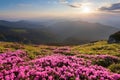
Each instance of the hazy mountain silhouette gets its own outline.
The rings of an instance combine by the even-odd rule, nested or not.
[[[97,23],[92,23],[80,21],[66,21],[68,20],[61,22],[57,22],[48,26],[42,25],[41,23],[37,22],[23,21],[12,22],[1,20],[0,21],[0,40],[3,41],[11,41],[20,42],[29,43],[46,44],[62,44],[60,45],[69,44],[79,44],[94,41],[99,40],[106,39],[110,36],[109,35],[119,30],[119,29],[112,27],[104,25]]]
[[[97,23],[92,23],[80,21],[66,21],[62,22],[59,22],[52,25],[51,25],[50,29],[53,30],[51,31],[58,35],[59,40],[62,40],[64,43],[64,41],[69,43],[72,42],[77,43],[89,41],[93,41],[97,40],[108,39],[109,35],[110,35],[115,32],[119,30],[119,29],[104,25]]]
[[[38,28],[45,27],[39,23],[40,24],[30,21],[26,21],[24,20],[13,22],[2,20],[0,20],[0,25],[11,27],[17,28],[15,27],[22,28]]]

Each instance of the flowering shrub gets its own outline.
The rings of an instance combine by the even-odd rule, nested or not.
[[[120,74],[110,72],[109,70],[100,66],[94,65],[91,64],[91,61],[86,60],[83,58],[78,58],[74,56],[66,56],[58,54],[50,55],[52,56],[47,56],[28,61],[27,57],[28,58],[26,53],[22,51],[19,50],[14,52],[9,52],[1,54],[0,55],[0,80],[120,80]]]
[[[55,49],[54,48],[53,53],[58,54],[71,55],[75,55],[75,53],[71,53],[71,48],[69,47],[60,47]]]

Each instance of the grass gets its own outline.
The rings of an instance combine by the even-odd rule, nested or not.
[[[72,50],[78,52],[82,54],[107,54],[111,55],[118,56],[120,57],[120,44],[108,44],[107,41],[97,41],[99,42],[85,44],[84,45],[74,46],[73,45]]]
[[[12,29],[11,31],[19,33],[26,33],[27,31],[23,29]]]
[[[120,57],[120,44],[108,44],[107,41],[97,41],[99,42],[90,43],[82,45],[76,46],[69,46],[71,49],[71,53],[77,52],[77,54],[94,54],[92,55],[99,54],[107,54],[116,56]],[[33,45],[29,44],[29,45],[17,43],[7,42],[0,42],[0,53],[2,53],[8,50],[14,51],[18,49],[24,50],[25,51],[31,56],[46,55],[52,54],[54,52],[52,52],[53,50],[52,49],[57,47],[61,47],[59,46],[55,46],[39,45]]]
[[[34,58],[39,55],[48,55],[52,53],[52,50],[49,48],[55,47],[53,46],[39,45],[33,45],[29,44],[29,45],[17,43],[9,42],[0,42],[0,53],[2,53],[8,51],[14,51],[19,49],[27,52],[30,57],[33,58]]]

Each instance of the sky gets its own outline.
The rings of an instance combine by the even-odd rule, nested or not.
[[[115,22],[116,21],[120,20],[120,0],[0,0],[0,19],[28,19],[44,17],[77,17],[86,19],[91,20],[89,19],[100,20],[108,19],[113,21],[113,17]]]

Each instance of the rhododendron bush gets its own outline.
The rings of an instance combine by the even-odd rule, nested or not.
[[[73,56],[68,56],[57,54],[55,54],[47,56],[41,57],[31,60],[29,59],[28,54],[27,55],[24,51],[18,50],[19,51],[12,52],[8,52],[0,54],[0,80],[120,80],[120,74],[110,72],[109,70],[101,66],[91,64],[91,60],[89,60],[84,58],[80,58]]]

